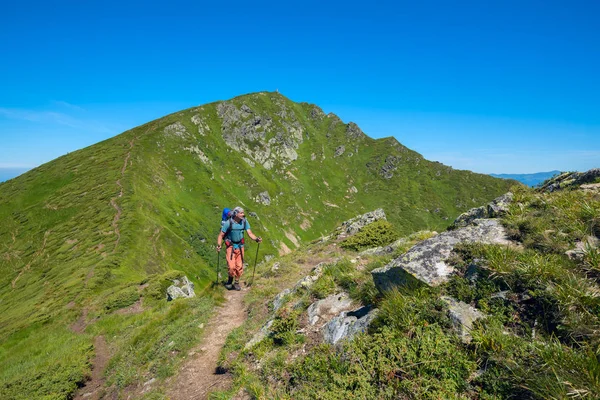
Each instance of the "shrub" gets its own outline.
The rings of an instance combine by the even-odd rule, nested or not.
[[[110,311],[123,308],[131,305],[136,302],[139,298],[139,294],[138,290],[134,287],[128,287],[108,297],[105,302],[104,305],[105,310]]]
[[[387,221],[383,220],[378,220],[362,228],[359,232],[343,241],[340,246],[348,249],[359,250],[386,245],[391,243],[398,237],[398,233],[393,225]]]

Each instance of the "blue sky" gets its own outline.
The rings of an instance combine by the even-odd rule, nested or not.
[[[294,101],[308,101],[340,116],[345,122],[354,121],[371,137],[395,136],[401,143],[431,159],[456,168],[485,173],[529,173],[554,170],[585,170],[600,166],[600,73],[600,2],[594,1],[380,1],[362,2],[308,1],[286,4],[282,2],[195,2],[109,1],[5,2],[0,19],[0,168],[31,168],[174,111],[251,92],[277,90]]]

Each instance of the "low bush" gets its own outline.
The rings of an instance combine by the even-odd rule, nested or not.
[[[383,246],[391,243],[398,238],[398,233],[393,225],[387,221],[383,220],[378,220],[362,228],[359,232],[343,241],[340,245],[344,248],[354,250],[359,250],[381,246]]]

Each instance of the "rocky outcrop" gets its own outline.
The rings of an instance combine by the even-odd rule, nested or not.
[[[184,125],[180,122],[176,122],[164,128],[164,132],[166,135],[184,138],[188,136],[188,133]]]
[[[353,302],[347,293],[342,292],[329,296],[326,298],[315,302],[310,305],[307,311],[309,324],[314,325],[328,321],[334,316],[341,313],[341,312],[351,310]]]
[[[271,199],[267,191],[265,191],[258,194],[255,199],[256,202],[265,205],[270,205],[271,201]]]
[[[471,331],[473,329],[473,325],[476,320],[487,317],[482,312],[467,304],[447,296],[443,296],[442,299],[448,306],[448,314],[455,330],[463,343],[468,344],[472,340]]]
[[[460,243],[510,244],[505,230],[497,219],[477,219],[472,221],[473,225],[442,233],[419,243],[411,248],[408,252],[392,261],[385,267],[373,270],[372,274],[376,287],[381,291],[389,290],[397,286],[411,286],[423,284],[431,286],[437,286],[448,281],[450,275],[454,272],[454,268],[445,262],[456,245]]]
[[[591,169],[585,172],[569,172],[563,173],[547,181],[540,189],[543,192],[551,192],[567,188],[580,186],[584,184],[592,184],[600,179],[600,168],[594,168],[596,169]]]
[[[386,179],[390,179],[394,176],[393,172],[397,169],[397,164],[400,162],[401,158],[392,155],[388,155],[390,156],[387,156],[384,163],[381,167],[380,172],[379,170],[380,175]]]
[[[452,226],[455,228],[458,227],[463,227],[472,223],[475,219],[488,218],[497,218],[507,213],[509,209],[509,206],[515,196],[510,192],[509,192],[495,199],[491,202],[484,206],[471,209],[457,217]]]
[[[334,157],[338,157],[342,155],[345,151],[345,146],[341,145],[336,148],[334,155]]]
[[[386,220],[385,212],[381,209],[376,210],[363,214],[342,223],[340,228],[338,228],[342,231],[338,234],[338,238],[350,236],[356,233],[365,226],[371,223],[381,219]]]
[[[344,311],[330,321],[322,328],[323,338],[325,342],[334,345],[343,340],[349,340],[359,333],[366,332],[368,327],[377,315],[378,311],[370,306],[365,306],[350,312]]]
[[[360,139],[366,136],[363,132],[358,126],[358,125],[353,122],[348,122],[346,130],[346,134],[349,139]]]
[[[297,150],[303,141],[303,129],[293,110],[287,109],[284,102],[275,103],[280,108],[276,115],[279,119],[275,122],[271,116],[261,116],[244,103],[239,109],[231,100],[217,104],[217,114],[222,122],[222,132],[223,138],[227,145],[235,150],[246,154],[250,159],[269,170],[279,161],[287,165],[298,158]]]
[[[169,301],[173,300],[177,298],[191,298],[196,296],[194,290],[194,285],[185,275],[181,278],[172,280],[173,284],[167,288],[167,300]]]

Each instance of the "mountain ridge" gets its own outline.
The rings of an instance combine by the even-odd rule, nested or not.
[[[184,350],[198,334],[197,330],[181,333],[166,329],[139,336],[157,323],[172,320],[172,307],[164,301],[164,285],[177,274],[185,274],[193,280],[202,296],[195,302],[173,304],[190,314],[176,318],[172,326],[187,326],[203,318],[190,308],[210,309],[211,297],[220,295],[210,289],[219,261],[213,247],[221,208],[238,204],[247,208],[254,232],[266,238],[258,253],[259,260],[279,256],[328,233],[341,221],[382,206],[400,234],[425,228],[442,229],[461,212],[505,192],[512,183],[468,171],[460,171],[429,161],[392,138],[371,139],[354,123],[345,124],[336,116],[308,103],[295,103],[278,93],[262,92],[186,109],[136,127],[114,137],[56,159],[0,185],[0,273],[0,352],[31,359],[32,369],[39,371],[37,393],[72,393],[73,387],[88,374],[94,336],[112,332],[110,347],[116,349],[108,382],[122,388],[157,367],[132,358],[138,345],[153,349],[165,366],[176,364],[178,356],[156,346],[168,338],[179,337]],[[20,363],[9,357],[1,381],[25,390],[32,377],[20,373]],[[54,337],[55,344],[48,344],[43,357],[33,355],[20,345],[38,349],[45,337]],[[121,309],[140,303],[141,314],[116,314]],[[50,368],[58,357],[64,361],[56,370]],[[83,327],[81,334],[69,328],[76,323]],[[126,371],[128,363],[135,366],[136,376]]]

